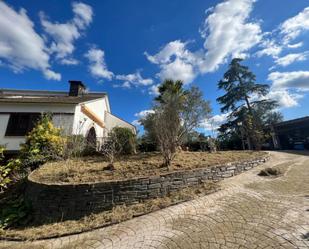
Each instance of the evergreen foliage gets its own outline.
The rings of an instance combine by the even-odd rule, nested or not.
[[[219,130],[221,133],[221,139],[223,135],[228,136],[235,137],[235,134],[238,134],[242,141],[242,146],[244,149],[246,143],[249,149],[261,149],[262,144],[267,137],[264,130],[266,123],[265,121],[272,111],[277,105],[276,101],[265,98],[269,91],[269,86],[266,84],[260,84],[256,83],[256,76],[250,71],[248,67],[241,65],[242,59],[236,58],[231,61],[228,69],[224,75],[223,79],[219,81],[218,88],[225,91],[225,94],[216,100],[222,105],[221,112],[230,112],[229,119],[226,123],[221,126]]]

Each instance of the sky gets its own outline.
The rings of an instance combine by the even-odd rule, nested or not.
[[[82,80],[91,91],[108,92],[111,108],[113,113],[136,125],[138,120],[150,111],[152,100],[157,93],[157,86],[166,78],[183,80],[186,88],[194,85],[199,87],[203,92],[205,99],[210,100],[213,113],[212,119],[203,121],[200,128],[206,132],[226,121],[227,113],[221,113],[216,98],[223,94],[217,87],[232,58],[237,57],[244,59],[243,64],[249,67],[256,76],[258,83],[266,83],[271,87],[267,97],[278,101],[280,110],[286,120],[309,115],[309,43],[309,0],[229,0],[223,1],[207,0],[146,0],[100,0],[68,1],[52,0],[46,1],[24,0],[8,0],[0,2],[0,88],[51,90],[68,90],[68,80]]]

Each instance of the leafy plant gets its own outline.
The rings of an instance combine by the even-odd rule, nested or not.
[[[25,223],[28,219],[26,218],[30,218],[29,215],[31,209],[31,205],[27,202],[25,201],[23,196],[21,195],[20,195],[16,197],[18,198],[13,198],[9,200],[5,203],[5,207],[1,208],[0,219],[0,227],[1,229],[5,229],[14,226]]]
[[[134,154],[136,151],[136,137],[134,133],[128,128],[120,127],[114,127],[110,135],[115,138],[118,142],[117,146],[122,147],[117,149],[122,152],[120,153],[124,155]]]
[[[22,161],[19,159],[11,159],[6,164],[2,166],[1,164],[0,169],[0,190],[2,191],[8,187],[13,181],[19,178],[18,175],[18,173],[20,173],[22,166]]]
[[[21,168],[22,164],[20,159],[12,159],[5,163],[3,162],[4,156],[5,146],[0,146],[0,192],[7,188],[9,184],[13,182],[17,177],[16,176],[17,172],[19,172]]]
[[[26,137],[25,143],[21,147],[21,157],[23,161],[25,167],[29,167],[33,169],[49,160],[52,160],[60,158],[63,156],[63,151],[66,138],[62,137],[60,128],[56,128],[53,124],[50,115],[44,114],[33,129]]]

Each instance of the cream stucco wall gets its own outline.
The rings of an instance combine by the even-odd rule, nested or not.
[[[108,106],[106,105],[106,102],[105,97],[98,99],[78,104],[75,108],[74,123],[73,130],[73,134],[82,134],[83,136],[87,136],[88,132],[93,126],[96,132],[96,135],[99,140],[105,136],[105,129],[101,127],[100,126],[81,111],[81,106],[84,105],[88,108],[99,118],[103,121],[104,121],[105,116],[105,112],[108,108]]]
[[[109,112],[106,112],[105,115],[105,124],[108,131],[109,131],[114,127],[123,127],[131,129],[134,134],[136,134],[136,131],[135,126],[123,120],[118,117],[115,116]]]

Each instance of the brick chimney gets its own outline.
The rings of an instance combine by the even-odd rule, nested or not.
[[[69,96],[79,96],[84,95],[82,94],[86,92],[86,87],[83,83],[82,81],[72,80],[70,80],[69,83],[70,85]]]

